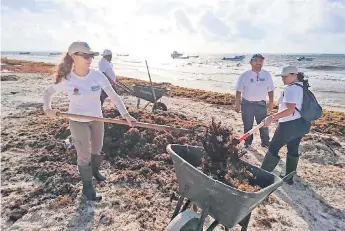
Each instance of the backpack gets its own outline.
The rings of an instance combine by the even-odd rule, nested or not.
[[[316,97],[314,95],[308,88],[310,86],[303,86],[299,84],[295,83],[294,83],[290,85],[296,85],[303,88],[303,99],[302,106],[301,110],[300,110],[296,108],[296,110],[300,113],[302,118],[307,121],[310,122],[314,120],[316,120],[322,117],[322,108],[317,101]]]

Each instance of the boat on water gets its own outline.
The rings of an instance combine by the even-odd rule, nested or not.
[[[223,57],[222,60],[233,61],[241,61],[246,57],[244,55],[240,55],[240,56],[227,57]]]
[[[129,54],[125,53],[123,54],[117,54],[117,56],[129,56]]]
[[[51,52],[50,55],[61,55],[63,53],[61,52]]]
[[[18,54],[23,55],[31,54],[31,52],[21,52]]]
[[[177,51],[173,51],[173,54],[172,52],[171,56],[173,59],[182,57],[183,55],[183,53],[178,53]]]
[[[298,57],[297,60],[300,61],[312,61],[316,58],[310,57],[300,56],[302,57]]]
[[[190,55],[187,57],[192,58],[199,58],[199,55]]]

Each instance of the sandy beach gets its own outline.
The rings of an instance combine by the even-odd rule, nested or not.
[[[103,200],[97,203],[84,201],[80,194],[81,184],[76,165],[76,153],[73,146],[69,151],[64,148],[64,140],[68,131],[68,124],[66,119],[50,119],[44,116],[42,109],[42,95],[45,88],[54,82],[48,71],[51,66],[40,63],[18,63],[11,65],[2,62],[1,87],[1,230],[163,230],[168,225],[177,201],[170,199],[172,192],[179,192],[171,160],[163,147],[168,142],[177,142],[183,144],[192,144],[193,137],[186,136],[186,140],[164,133],[147,143],[145,155],[128,148],[125,143],[118,144],[119,149],[112,149],[112,143],[122,139],[123,133],[131,134],[126,127],[119,127],[118,132],[112,136],[106,133],[104,151],[107,157],[102,166],[102,172],[108,176],[108,181],[97,184],[96,188],[103,196]],[[345,228],[345,114],[340,112],[325,111],[323,118],[315,123],[311,132],[303,140],[301,146],[301,158],[295,182],[292,186],[285,184],[274,193],[261,205],[253,210],[249,230],[268,230],[339,231]],[[152,116],[150,105],[145,111],[136,109],[136,98],[122,93],[123,100],[133,115],[141,121],[148,121],[175,126],[188,127],[209,123],[212,117],[233,128],[235,133],[242,135],[242,123],[241,116],[233,110],[233,96],[229,94],[207,92],[178,87],[164,83],[171,88],[170,97],[164,97],[162,101],[168,105],[168,113],[159,112]],[[257,132],[252,147],[242,159],[259,166],[267,149],[261,147]],[[54,97],[52,105],[62,111],[67,111],[68,101],[66,96],[59,94]],[[274,173],[279,174],[285,170],[286,147],[281,150],[281,162]],[[107,116],[117,116],[117,112],[107,98],[105,105]],[[120,77],[121,81],[127,84],[143,82],[134,78]],[[154,136],[148,131],[140,131],[149,137]],[[271,125],[270,132],[271,138],[276,125]],[[238,225],[233,230],[241,230]],[[225,230],[220,226],[216,230]]]

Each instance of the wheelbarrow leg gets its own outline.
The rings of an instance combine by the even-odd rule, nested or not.
[[[207,229],[206,231],[213,231],[219,223],[219,222],[215,220]]]
[[[173,215],[171,219],[172,220],[177,216],[179,212],[184,200],[184,196],[182,194],[179,198],[178,202],[175,208]]]
[[[140,98],[137,98],[137,110],[139,108],[140,102]]]
[[[250,213],[239,223],[241,227],[241,231],[246,231],[248,227],[251,215],[251,213]]]
[[[147,109],[145,108],[151,103],[149,102],[148,102],[143,109]]]
[[[205,220],[208,215],[208,209],[206,206],[206,209],[203,209],[201,215],[200,220],[197,231],[203,231],[203,227],[205,222]]]
[[[191,202],[190,200],[187,200],[183,207],[182,208],[181,212],[183,212],[187,209]]]

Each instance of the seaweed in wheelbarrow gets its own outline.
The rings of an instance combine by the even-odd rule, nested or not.
[[[199,136],[204,148],[204,156],[202,159],[202,164],[199,168],[202,172],[216,180],[217,180],[233,187],[248,192],[260,191],[261,187],[255,184],[255,177],[247,168],[240,159],[241,151],[238,145],[239,143],[235,137],[232,129],[222,126],[221,122],[216,122],[213,117],[211,123]]]

